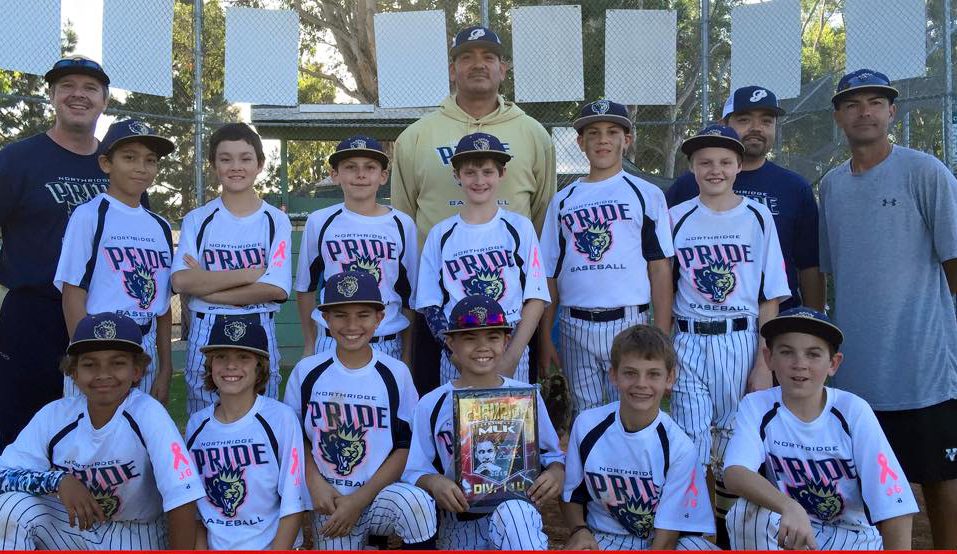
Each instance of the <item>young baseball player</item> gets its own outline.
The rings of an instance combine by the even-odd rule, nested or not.
[[[334,348],[335,343],[316,304],[316,291],[323,289],[327,278],[344,271],[365,271],[376,277],[385,306],[385,316],[370,342],[372,347],[411,365],[411,333],[418,255],[417,230],[411,218],[402,212],[376,202],[376,192],[389,179],[389,160],[378,140],[365,136],[355,136],[338,143],[336,151],[329,158],[332,179],[341,186],[345,202],[311,213],[302,235],[295,285],[298,306],[305,344],[305,357]]]
[[[385,317],[385,307],[377,280],[367,271],[349,271],[333,275],[326,281],[320,306],[326,325],[335,341],[335,348],[304,358],[295,366],[286,386],[284,402],[293,408],[304,431],[309,453],[305,458],[307,482],[314,509],[313,534],[316,550],[362,550],[370,535],[385,536],[396,534],[401,538],[406,549],[434,549],[436,528],[435,504],[426,492],[416,487],[398,482],[407,459],[411,433],[410,422],[418,396],[408,369],[401,361],[370,347],[377,326]]]
[[[606,100],[599,100],[583,106],[574,126],[578,133],[578,144],[589,160],[589,174],[557,193],[549,205],[542,233],[542,251],[552,303],[541,319],[539,364],[543,371],[554,365],[563,369],[567,377],[575,413],[616,400],[618,393],[609,381],[610,345],[619,332],[634,325],[648,322],[649,302],[653,309],[655,325],[667,332],[670,328],[674,288],[670,260],[673,250],[664,195],[658,187],[623,171],[623,155],[633,141],[632,124],[625,106]],[[557,311],[561,347],[560,358],[550,337]]]
[[[705,483],[703,467],[698,463],[694,445],[672,419],[659,408],[661,399],[676,379],[676,358],[670,338],[658,328],[638,324],[616,335],[611,348],[611,381],[617,389],[620,400],[579,414],[572,428],[567,456],[563,511],[570,533],[566,548],[573,550],[715,550],[715,546],[699,535],[714,533],[714,521]]]
[[[711,466],[717,491],[716,506],[718,517],[722,518],[733,499],[724,489],[721,473],[723,455],[738,402],[746,390],[761,390],[771,386],[771,376],[762,357],[756,356],[759,346],[758,327],[778,314],[778,303],[790,294],[773,219],[764,205],[736,194],[731,188],[741,167],[743,146],[734,130],[722,125],[711,125],[682,143],[682,151],[688,156],[700,190],[700,195],[670,209],[675,251],[675,274],[677,285],[674,310],[676,325],[674,338],[679,370],[672,397],[671,416],[696,444],[699,464]],[[723,521],[718,521],[718,544],[724,546],[726,540]]]
[[[202,485],[194,471],[179,432],[160,402],[134,388],[145,373],[149,360],[141,345],[142,336],[137,322],[113,311],[84,316],[76,326],[62,369],[73,379],[83,396],[65,397],[42,408],[0,458],[0,536],[0,549],[121,550],[193,549],[196,526],[195,501],[203,496]]]
[[[861,398],[849,392],[823,386],[826,380],[837,372],[843,356],[838,352],[844,334],[824,314],[807,308],[792,308],[760,327],[767,344],[761,353],[781,386],[748,394],[741,402],[725,457],[725,482],[729,490],[741,495],[728,513],[727,523],[733,549],[907,550],[911,548],[912,514],[918,511],[910,486],[870,406]]]
[[[218,402],[193,415],[186,428],[187,446],[194,458],[197,474],[203,478],[207,496],[197,502],[203,526],[197,534],[196,549],[235,550],[291,549],[300,529],[302,512],[306,511],[304,473],[300,456],[302,445],[298,422],[294,412],[285,404],[262,395],[269,379],[268,338],[261,325],[222,317],[213,328],[208,344],[202,348],[205,358],[204,386],[218,394]]]
[[[175,146],[169,139],[159,136],[142,121],[130,119],[111,124],[102,142],[104,149],[99,157],[99,165],[110,180],[108,190],[75,209],[68,223],[54,281],[55,286],[63,292],[63,308],[67,329],[75,329],[79,321],[89,313],[116,312],[134,319],[140,327],[145,350],[152,360],[139,384],[139,389],[166,403],[172,372],[171,346],[170,277],[173,254],[172,232],[169,223],[162,217],[144,208],[140,203],[141,197],[157,176],[159,159],[173,151]],[[68,375],[64,380],[64,396],[75,396],[79,391]]]
[[[528,218],[500,207],[497,200],[500,182],[505,175],[507,163],[511,158],[498,138],[486,133],[473,133],[460,139],[451,158],[453,175],[463,189],[465,201],[460,213],[440,222],[430,230],[424,246],[419,278],[416,308],[423,313],[436,340],[443,342],[452,308],[461,298],[479,293],[493,299],[504,308],[507,322],[515,328],[507,349],[498,360],[497,373],[524,382],[529,382],[528,343],[532,337],[549,297],[534,226]],[[443,349],[440,371],[441,384],[458,378],[458,372],[450,359],[448,350]]]
[[[253,129],[242,123],[229,123],[214,132],[209,142],[209,161],[216,173],[221,189],[221,196],[190,212],[184,218],[173,268],[172,283],[176,291],[190,296],[187,306],[191,312],[185,372],[188,414],[192,415],[215,401],[216,393],[203,386],[204,356],[200,350],[207,344],[212,327],[223,316],[261,325],[266,330],[269,341],[270,376],[265,395],[276,399],[280,380],[279,367],[280,354],[276,338],[274,316],[288,296],[291,283],[291,224],[287,215],[261,199],[253,187],[257,175],[262,171],[265,160],[261,139]]]
[[[564,456],[541,396],[537,395],[538,434],[541,464],[544,469],[527,491],[530,502],[522,500],[507,500],[490,511],[470,508],[463,491],[455,476],[452,393],[453,389],[472,388],[527,387],[525,383],[498,374],[499,359],[507,350],[508,336],[512,331],[502,307],[493,299],[484,295],[470,295],[458,302],[451,312],[449,328],[445,332],[445,340],[460,376],[425,395],[415,408],[411,449],[402,480],[429,491],[440,509],[437,547],[443,550],[546,550],[548,546],[539,510],[544,503],[559,496],[564,478]]]

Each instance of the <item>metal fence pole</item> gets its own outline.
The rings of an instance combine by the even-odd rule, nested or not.
[[[489,24],[489,11],[488,0],[480,0],[480,10],[481,26],[488,28]]]
[[[203,0],[193,0],[194,19],[193,23],[194,41],[193,51],[194,61],[193,89],[194,97],[194,171],[196,206],[202,206],[205,202],[205,193],[203,167],[203,140],[204,118],[203,91],[202,77],[203,47],[202,35],[203,31]]]
[[[952,44],[953,24],[953,19],[951,7],[951,0],[943,0],[944,20],[944,29],[945,91],[943,120],[945,133],[944,140],[945,151],[944,156],[945,165],[952,171],[957,171],[957,155],[955,151],[957,147],[957,139],[955,131],[957,127],[957,113],[954,109],[953,68]]]
[[[700,39],[701,49],[700,53],[701,59],[701,127],[704,127],[710,119],[709,112],[709,47],[709,17],[710,4],[709,0],[701,0],[701,41]]]

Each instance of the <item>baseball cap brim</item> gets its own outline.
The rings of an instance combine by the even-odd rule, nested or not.
[[[445,331],[445,335],[474,331],[497,330],[503,330],[508,334],[513,331],[512,327],[508,325],[496,325],[494,326],[484,326],[454,329],[450,328]]]
[[[503,152],[486,150],[471,150],[451,156],[450,160],[453,164],[461,160],[476,158],[484,159],[489,158],[497,160],[503,163],[508,163],[513,157],[509,154]]]
[[[453,60],[458,55],[464,51],[473,48],[480,47],[495,53],[500,57],[502,56],[502,45],[496,42],[492,41],[476,39],[477,40],[467,41],[460,45],[454,47],[450,49],[450,55]]]
[[[743,155],[745,149],[744,145],[740,141],[733,138],[720,135],[698,135],[685,140],[681,146],[681,150],[685,155],[690,157],[692,153],[704,148],[713,147],[723,148],[731,150]]]
[[[382,164],[383,168],[388,168],[389,164],[389,159],[385,154],[380,151],[366,148],[356,148],[337,151],[330,155],[328,159],[329,164],[335,168],[341,160],[353,157],[366,157],[378,160]]]
[[[736,113],[742,113],[752,111],[760,111],[762,110],[772,112],[777,117],[785,114],[787,111],[779,106],[759,105],[738,110],[734,110],[732,106],[728,106],[726,105],[722,114],[722,120]]]
[[[89,76],[94,78],[101,82],[104,86],[109,86],[110,80],[106,73],[91,67],[76,65],[65,67],[55,68],[45,73],[44,78],[48,84],[52,84],[64,76],[72,74],[80,74]]]
[[[889,85],[869,84],[861,84],[861,85],[850,87],[834,94],[831,100],[835,108],[837,106],[841,99],[848,95],[870,89],[880,92],[889,98],[892,103],[899,96],[899,91],[895,88]]]
[[[378,309],[385,309],[385,305],[382,301],[368,300],[351,300],[349,301],[338,301],[319,304],[317,307],[320,311],[324,311],[335,306],[355,304],[364,304],[374,306]]]
[[[630,132],[632,132],[633,126],[631,120],[625,117],[615,115],[599,114],[577,118],[573,123],[575,130],[579,132],[585,127],[593,123],[605,121],[615,123],[622,126]]]
[[[144,144],[158,155],[162,157],[172,153],[175,149],[175,144],[170,140],[164,137],[157,135],[130,135],[116,140],[111,144],[107,146],[104,152],[107,153],[111,152],[123,144],[130,142],[139,142]]]
[[[779,316],[767,322],[761,327],[760,332],[764,338],[769,340],[779,335],[793,332],[813,335],[818,337],[839,348],[843,341],[843,333],[838,327],[828,322],[813,318],[802,316]]]
[[[67,354],[72,355],[77,355],[96,351],[115,350],[124,351],[134,353],[144,353],[142,345],[136,342],[119,339],[87,339],[73,342],[67,347]]]
[[[200,352],[204,353],[214,350],[226,350],[224,349],[242,350],[251,352],[267,358],[269,357],[269,353],[264,350],[249,346],[241,346],[234,344],[210,344],[200,347]]]

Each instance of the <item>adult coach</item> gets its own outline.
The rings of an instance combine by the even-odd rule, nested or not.
[[[785,113],[771,90],[757,86],[747,86],[735,90],[724,105],[721,121],[736,131],[745,147],[742,168],[735,181],[733,188],[735,192],[764,204],[773,216],[784,260],[791,297],[780,306],[781,311],[802,304],[823,312],[825,300],[824,280],[818,266],[818,208],[810,185],[802,176],[770,161],[767,157],[775,141],[777,117]],[[693,174],[689,172],[678,178],[665,194],[668,205],[672,207],[698,195],[699,191]]]
[[[550,200],[556,190],[555,150],[549,134],[536,120],[498,93],[508,67],[502,56],[502,43],[497,33],[485,27],[468,27],[455,35],[450,53],[449,77],[455,92],[443,100],[438,110],[427,115],[404,130],[395,143],[391,189],[392,206],[410,215],[416,223],[420,250],[432,226],[457,213],[464,202],[464,194],[452,175],[451,157],[458,142],[465,135],[479,131],[497,136],[512,157],[500,186],[498,202],[501,206],[530,218],[539,232]],[[432,338],[423,318],[417,316],[413,368],[417,387],[422,395],[438,385],[439,346]]]
[[[844,364],[833,379],[833,386],[853,392],[870,402],[909,481],[921,484],[930,519],[935,549],[957,549],[957,418],[957,324],[953,295],[957,288],[957,180],[936,157],[889,143],[887,130],[897,111],[893,101],[898,94],[884,74],[863,68],[843,76],[832,99],[835,123],[846,135],[852,158],[826,173],[821,183],[821,268],[835,277],[835,322],[845,331]],[[886,459],[870,460],[886,469]]]
[[[66,225],[72,210],[106,189],[109,182],[97,163],[98,142],[94,136],[96,122],[107,106],[109,78],[98,63],[83,57],[76,56],[59,60],[45,76],[55,114],[55,125],[45,132],[11,144],[0,150],[0,231],[4,240],[0,256],[0,284],[9,289],[0,309],[0,378],[5,383],[0,389],[0,447],[10,444],[39,408],[62,395],[63,376],[57,368],[68,342],[60,295],[53,282]]]

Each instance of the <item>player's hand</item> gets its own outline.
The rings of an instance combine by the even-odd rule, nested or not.
[[[529,498],[540,510],[544,503],[558,496],[562,490],[564,479],[564,467],[560,464],[554,464],[540,474],[528,491]]]
[[[107,519],[100,506],[92,496],[88,489],[75,477],[68,475],[61,480],[58,489],[58,496],[68,513],[70,527],[77,527],[81,530],[87,530],[93,527],[96,522],[105,522]]]
[[[444,476],[436,475],[430,484],[429,490],[438,505],[444,510],[456,513],[466,512],[470,508],[464,493],[459,485]]]
[[[600,548],[593,534],[590,529],[584,528],[586,529],[580,529],[570,536],[566,542],[565,547],[566,550],[599,550]]]
[[[168,404],[169,396],[169,386],[170,384],[168,379],[157,379],[151,387],[150,395],[164,406]]]
[[[778,546],[783,549],[792,550],[818,550],[808,515],[802,506],[795,501],[791,500],[782,512],[779,525],[778,540]]]
[[[192,256],[188,254],[184,256],[184,262],[189,269],[200,269],[202,268],[199,262]]]
[[[539,375],[548,375],[552,367],[558,368],[561,371],[561,363],[559,355],[555,346],[548,333],[541,333],[541,337],[539,340],[539,347],[537,364],[539,369]]]
[[[755,365],[749,373],[746,392],[748,393],[772,388],[773,382],[772,374],[763,361],[762,361],[755,364]]]
[[[315,511],[323,515],[331,516],[336,510],[336,501],[341,495],[336,489],[327,483],[323,483],[310,491]]]
[[[336,538],[349,535],[354,527],[366,505],[356,494],[338,496],[335,500],[335,510],[319,531],[324,536],[328,538]]]

